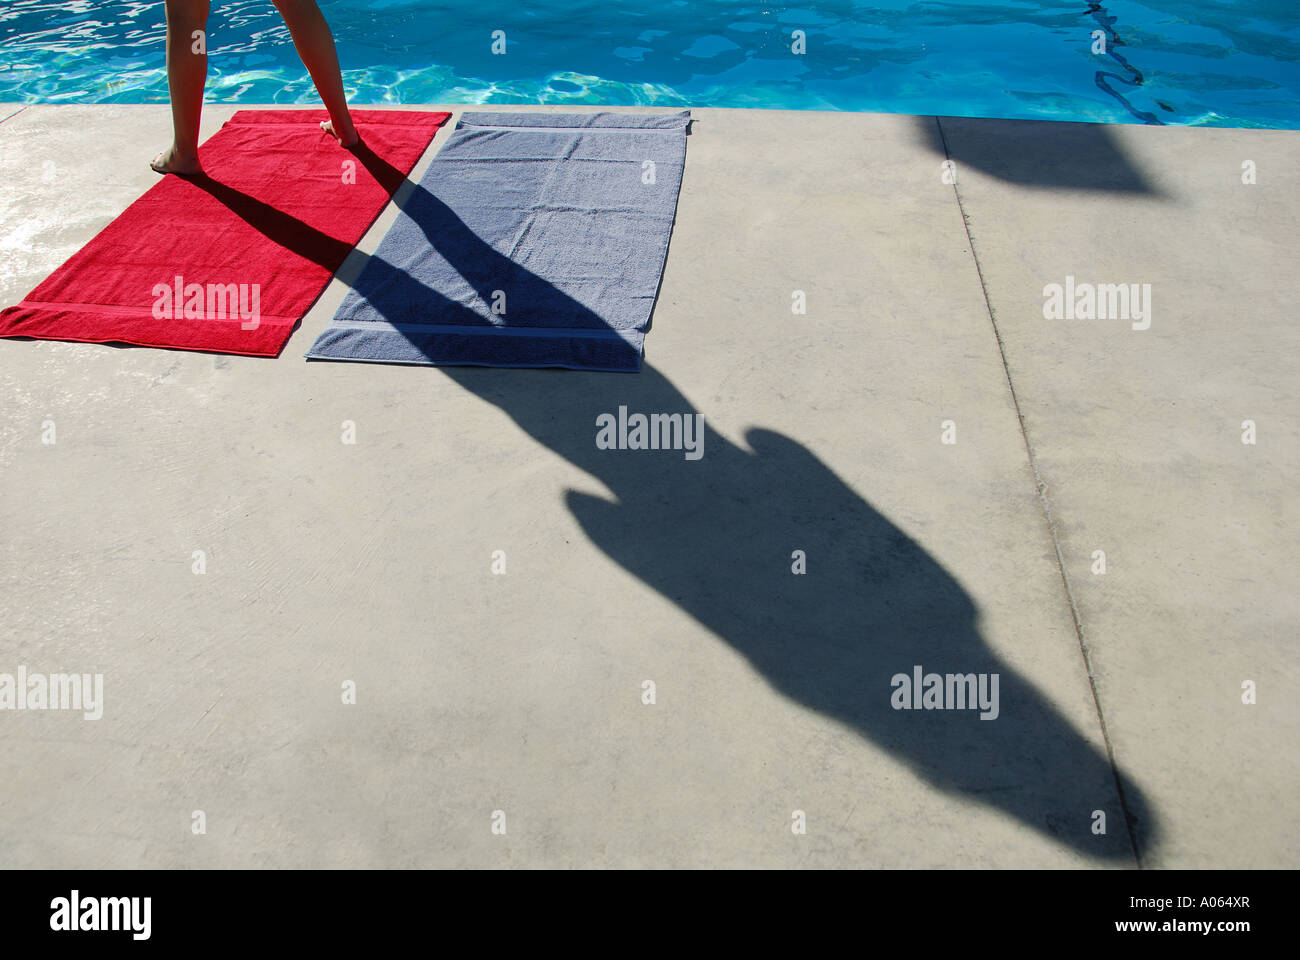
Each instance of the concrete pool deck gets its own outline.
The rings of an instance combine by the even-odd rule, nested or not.
[[[1296,477],[1300,461],[1297,307],[1300,133],[695,108],[677,216],[642,375],[435,369],[302,361],[346,291],[346,264],[276,360],[44,341],[0,341],[0,671],[103,673],[103,719],[52,711],[0,711],[0,867],[492,866],[1300,867],[1300,737]],[[0,106],[0,307],[14,304],[156,180],[146,163],[170,138],[166,106]],[[593,410],[699,411],[713,433],[700,463],[595,459]],[[891,676],[915,665],[940,672],[1002,672],[998,719],[891,710]],[[1150,283],[1150,322],[1044,319],[1045,284]],[[371,252],[396,215],[391,203],[359,248]],[[208,105],[204,139],[240,106]],[[418,178],[455,123],[453,116],[414,171]],[[807,574],[789,573],[796,549],[807,549]]]

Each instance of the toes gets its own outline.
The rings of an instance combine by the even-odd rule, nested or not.
[[[170,161],[163,161],[165,154],[160,154],[148,165],[156,172],[160,174],[173,174],[179,176],[203,176],[203,169],[197,162],[192,166],[184,167],[175,165]]]
[[[332,121],[327,120],[320,122],[320,128],[326,133],[333,137],[340,145],[346,149],[350,149],[356,146],[360,143],[360,138],[359,133],[354,131],[353,137],[350,142],[345,143],[343,139],[332,127]]]

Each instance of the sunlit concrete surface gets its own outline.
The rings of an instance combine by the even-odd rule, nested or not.
[[[276,360],[56,342],[0,341],[0,671],[103,673],[104,717],[0,710],[0,865],[26,867],[481,866],[1300,867],[1295,473],[1297,465],[1297,133],[961,120],[887,115],[695,109],[673,238],[641,375],[305,363],[359,264],[350,259]],[[170,136],[166,106],[0,106],[0,307],[19,300],[155,181],[146,164]],[[595,450],[594,412],[698,411],[711,428],[703,457]],[[996,669],[1002,676],[1000,715],[891,709],[891,676],[916,664],[941,673]],[[1151,322],[1044,319],[1044,285],[1077,282],[1151,284]],[[359,247],[371,253],[397,213],[391,204]],[[238,108],[207,106],[204,138]],[[455,123],[452,118],[411,176],[417,179]],[[791,574],[792,551],[806,551],[807,574]]]

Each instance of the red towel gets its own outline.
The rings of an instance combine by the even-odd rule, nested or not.
[[[363,143],[345,151],[317,125],[328,115],[322,110],[242,110],[199,149],[206,175],[192,177],[165,176],[17,305],[0,311],[0,335],[91,342],[112,342],[258,356],[277,356],[298,323],[428,146],[449,113],[357,110],[352,114]]]

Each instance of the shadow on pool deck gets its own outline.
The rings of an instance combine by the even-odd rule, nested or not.
[[[754,428],[739,447],[704,425],[702,460],[687,460],[681,450],[637,451],[598,450],[595,441],[597,416],[626,407],[629,413],[696,415],[696,409],[663,374],[647,363],[639,374],[443,367],[443,374],[508,414],[529,436],[604,483],[609,500],[569,491],[565,501],[593,544],[743,655],[777,692],[846,726],[896,759],[935,788],[997,809],[1087,858],[1130,864],[1159,833],[1144,793],[1025,679],[998,658],[978,632],[978,609],[960,584],[923,549],[795,439]],[[402,210],[415,213],[431,245],[469,279],[511,276],[561,302],[584,324],[600,319],[544,280],[523,270],[470,231],[450,209],[421,186],[407,180],[394,198]],[[984,721],[976,710],[894,710],[890,678],[918,665],[927,673],[996,674],[1000,677],[999,716]],[[374,256],[355,251],[340,275],[386,316],[417,307],[452,323],[481,323],[482,319]],[[286,231],[282,214],[239,203],[226,188],[211,190],[254,223],[310,251],[322,242],[310,227]],[[1091,834],[1093,810],[1105,811],[1111,828],[1105,836]],[[380,158],[363,149],[357,153],[378,177],[389,177]],[[792,574],[792,551],[806,552],[807,574]],[[592,584],[591,604],[601,605],[600,584]]]
[[[1128,159],[1107,124],[1075,123],[1029,120],[1001,120],[917,116],[913,120],[920,138],[938,157],[954,161],[958,182],[963,168],[976,169],[1004,181],[1024,187],[1137,194],[1163,196]]]

